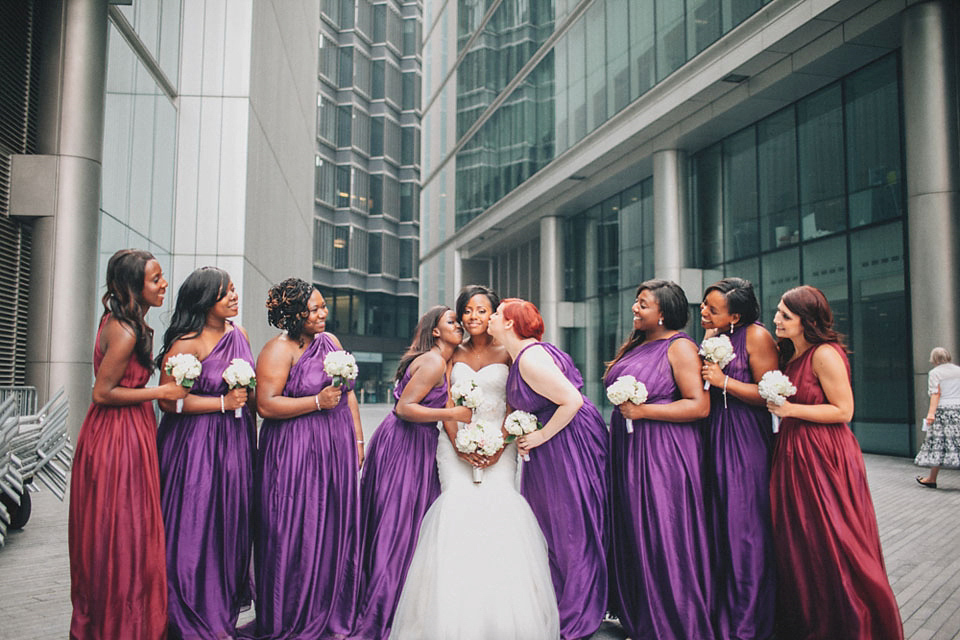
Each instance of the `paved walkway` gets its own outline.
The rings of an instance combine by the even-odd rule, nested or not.
[[[867,455],[866,462],[889,576],[900,607],[906,637],[912,640],[960,639],[960,471],[941,471],[938,490],[923,489],[912,480],[918,471],[909,459]],[[0,549],[0,639],[60,639],[66,637],[70,619],[69,564],[67,545],[67,505],[58,501],[47,491],[33,494],[33,515],[24,530],[10,534],[5,548]],[[361,413],[366,432],[371,433],[387,409],[384,405],[364,406]],[[593,640],[612,640],[626,637],[618,626],[607,623]],[[247,612],[242,619],[249,619],[253,612]]]

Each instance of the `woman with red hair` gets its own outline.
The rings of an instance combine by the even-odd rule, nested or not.
[[[774,320],[780,351],[780,367],[798,391],[781,405],[768,404],[769,411],[783,418],[774,450],[771,471],[771,507],[778,575],[776,638],[828,638],[903,639],[903,630],[898,609],[885,569],[877,524],[860,447],[847,424],[855,412],[849,363],[839,334],[833,329],[833,314],[822,292],[806,284],[783,293]]]
[[[545,328],[538,309],[531,302],[512,298],[503,301],[489,320],[488,332],[505,347],[513,360],[506,383],[507,403],[512,408],[535,414],[542,428],[517,439],[519,453],[530,458],[523,466],[521,492],[532,508],[547,541],[552,580],[558,602],[561,638],[580,638],[592,635],[601,625],[607,602],[607,577],[604,534],[605,528],[607,432],[603,418],[593,404],[581,394],[583,380],[570,356],[551,344],[539,341]]]

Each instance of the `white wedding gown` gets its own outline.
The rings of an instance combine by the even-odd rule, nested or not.
[[[442,493],[424,517],[417,544],[391,630],[391,638],[402,640],[530,640],[559,638],[558,610],[548,562],[546,543],[532,510],[516,488],[517,459],[516,444],[509,444],[497,463],[484,470],[481,484],[473,484],[471,466],[459,458],[445,433],[440,434],[437,457]],[[490,364],[475,373],[466,363],[454,363],[451,384],[472,376],[483,390],[482,401],[473,417],[501,425],[505,414],[505,385],[509,368],[503,364]]]

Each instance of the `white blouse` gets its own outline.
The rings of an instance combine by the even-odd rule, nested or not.
[[[960,366],[952,363],[944,363],[933,368],[928,375],[928,394],[933,395],[939,390],[940,394],[939,407],[945,407],[956,408],[960,407]]]

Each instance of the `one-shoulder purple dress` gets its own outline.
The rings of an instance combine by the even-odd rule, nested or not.
[[[769,487],[772,432],[770,415],[764,406],[749,405],[728,393],[725,401],[722,388],[711,387],[711,411],[708,421],[705,462],[706,485],[715,585],[713,619],[718,637],[744,640],[769,638],[773,633],[776,588]],[[722,371],[731,379],[752,384],[753,379],[746,347],[747,327],[739,327],[729,336],[736,356]]]
[[[360,487],[362,511],[361,520],[361,579],[356,621],[352,637],[365,640],[380,640],[388,637],[396,608],[416,546],[422,519],[441,491],[436,461],[436,454],[439,432],[437,422],[421,423],[406,422],[397,416],[394,409],[380,424],[369,442]],[[447,385],[445,377],[443,383],[431,389],[418,404],[426,407],[443,408],[447,401]],[[408,369],[393,391],[395,402],[399,399],[411,376]]]
[[[353,619],[357,585],[358,531],[359,514],[357,491],[358,460],[353,420],[345,392],[336,407],[283,420],[265,419],[261,426],[257,468],[256,494],[257,512],[255,548],[256,615],[255,632],[256,638],[286,639],[301,638],[341,638],[348,632]],[[322,369],[325,354],[338,349],[330,335],[319,333],[291,369],[282,394],[288,397],[312,396],[331,384],[332,378]]]
[[[546,538],[553,586],[558,600],[561,636],[566,639],[588,637],[598,629],[606,612],[608,579],[605,555],[607,482],[606,473],[608,434],[603,418],[590,400],[585,397],[582,406],[570,423],[549,440],[530,452],[530,462],[523,462],[521,492],[528,501]],[[558,406],[532,390],[520,375],[519,363],[530,344],[518,354],[510,369],[506,386],[507,402],[510,407],[535,414],[541,424],[546,425]],[[583,385],[582,377],[569,355],[548,342],[535,343],[549,353],[565,377],[579,390]]]
[[[241,418],[236,418],[233,411],[197,414],[164,413],[159,426],[157,441],[166,547],[169,628],[173,638],[216,638],[233,636],[239,611],[250,602],[251,527],[255,425],[251,412],[245,406]],[[202,370],[190,391],[192,395],[217,397],[228,393],[229,389],[222,376],[234,357],[253,362],[250,346],[242,331],[235,327],[223,336],[202,363]]]
[[[611,580],[611,608],[633,640],[714,638],[710,614],[712,583],[702,471],[703,422],[679,423],[635,419],[633,432],[627,434],[624,416],[615,408],[611,423],[610,485],[612,542],[609,557]],[[688,335],[679,332],[672,337],[635,346],[615,363],[603,382],[607,387],[621,376],[631,375],[645,384],[648,394],[647,404],[665,404],[681,399],[667,354],[674,340],[691,340]]]

